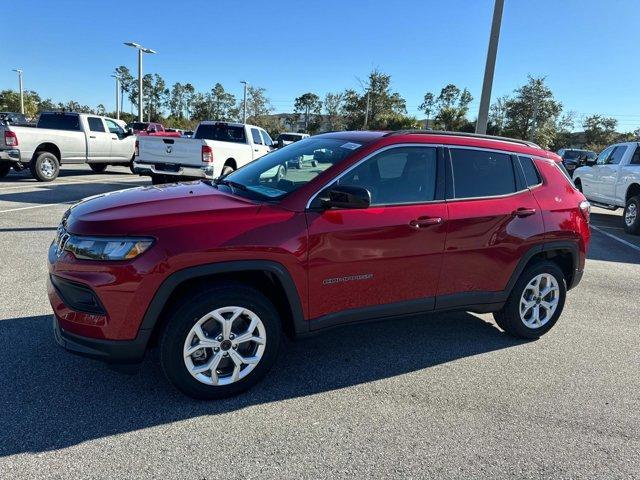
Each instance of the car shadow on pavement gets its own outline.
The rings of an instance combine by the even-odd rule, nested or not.
[[[603,231],[633,245],[640,247],[640,236],[626,234],[622,228],[608,226],[612,223],[606,221],[609,219],[601,220],[596,216],[597,223],[593,223],[602,231],[592,230],[591,242],[588,253],[587,258],[593,260],[624,263],[640,264],[640,252],[615,240],[600,232]],[[605,215],[599,215],[599,217],[608,217]]]
[[[55,344],[52,332],[52,317],[48,315],[0,320],[0,456],[60,449],[86,441],[201,416],[213,416],[255,405],[311,395],[404,374],[463,358],[511,347],[524,343],[503,333],[492,324],[464,311],[450,314],[402,318],[381,322],[337,328],[313,337],[293,342],[286,341],[277,363],[264,380],[245,394],[226,400],[205,402],[193,400],[176,391],[165,379],[157,362],[157,354],[151,351],[136,374],[128,375],[112,371],[102,363],[72,355]]]
[[[120,175],[127,174],[129,171],[122,168],[113,169],[113,167],[108,167],[106,171],[99,173],[94,172],[87,166],[70,167],[65,165],[60,170],[58,177],[59,180],[63,180],[66,177],[82,176],[83,177],[88,176],[97,177],[98,175],[107,177],[111,175]],[[30,170],[27,168],[19,172],[12,170],[7,177],[0,179],[0,184],[5,183],[28,184],[38,185],[42,183],[32,177]]]
[[[47,204],[73,202],[85,197],[138,186],[146,185],[149,183],[143,179],[136,181],[116,181],[105,178],[104,182],[61,184],[52,183],[33,185],[39,187],[37,191],[17,192],[4,192],[0,188],[0,201],[5,202],[14,202],[22,204]]]

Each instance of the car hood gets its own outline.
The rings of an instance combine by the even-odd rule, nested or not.
[[[134,188],[107,193],[84,199],[70,208],[63,219],[63,223],[69,232],[87,235],[146,235],[165,228],[174,228],[184,224],[191,224],[209,221],[211,217],[227,213],[237,215],[257,213],[260,204],[228,194],[205,182],[189,182],[187,183],[171,184]]]

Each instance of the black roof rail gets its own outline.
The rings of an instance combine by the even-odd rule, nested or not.
[[[399,130],[390,132],[384,135],[385,137],[390,136],[410,134],[438,135],[462,137],[479,138],[514,143],[524,145],[529,147],[541,149],[541,147],[533,142],[522,140],[505,137],[481,134],[462,132],[456,132],[436,130]]]

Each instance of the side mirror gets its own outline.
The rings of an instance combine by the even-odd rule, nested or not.
[[[366,188],[348,185],[335,185],[326,190],[325,193],[326,197],[322,199],[322,207],[326,209],[334,208],[339,209],[365,209],[369,207],[371,202],[371,194]]]

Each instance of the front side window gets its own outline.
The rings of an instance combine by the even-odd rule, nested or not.
[[[515,172],[509,155],[495,152],[469,149],[461,149],[453,148],[450,149],[454,189],[454,198],[472,198],[498,196],[517,192]]]
[[[609,156],[615,148],[612,146],[607,148],[603,151],[600,154],[597,158],[597,164],[599,165],[603,165],[606,163]]]
[[[634,153],[630,162],[630,164],[635,165],[640,165],[640,147],[636,147]]]
[[[611,155],[607,158],[606,164],[616,165],[620,163],[627,149],[627,146],[616,146]]]
[[[123,135],[124,133],[123,129],[115,122],[111,120],[107,119],[105,119],[106,124],[108,129],[110,133],[115,134],[119,136]]]
[[[259,130],[256,128],[251,128],[251,132],[254,145],[255,144],[263,144],[262,138],[261,138]]]
[[[90,131],[95,132],[105,132],[105,129],[102,121],[101,118],[95,117],[88,117],[88,122]]]
[[[375,155],[340,178],[338,182],[341,185],[351,185],[366,188],[371,194],[371,206],[430,202],[435,199],[437,157],[435,148],[430,147],[412,146],[391,148]]]
[[[261,133],[264,141],[264,144],[268,146],[272,146],[273,144],[273,142],[271,138],[266,131],[262,130],[261,129]]]

